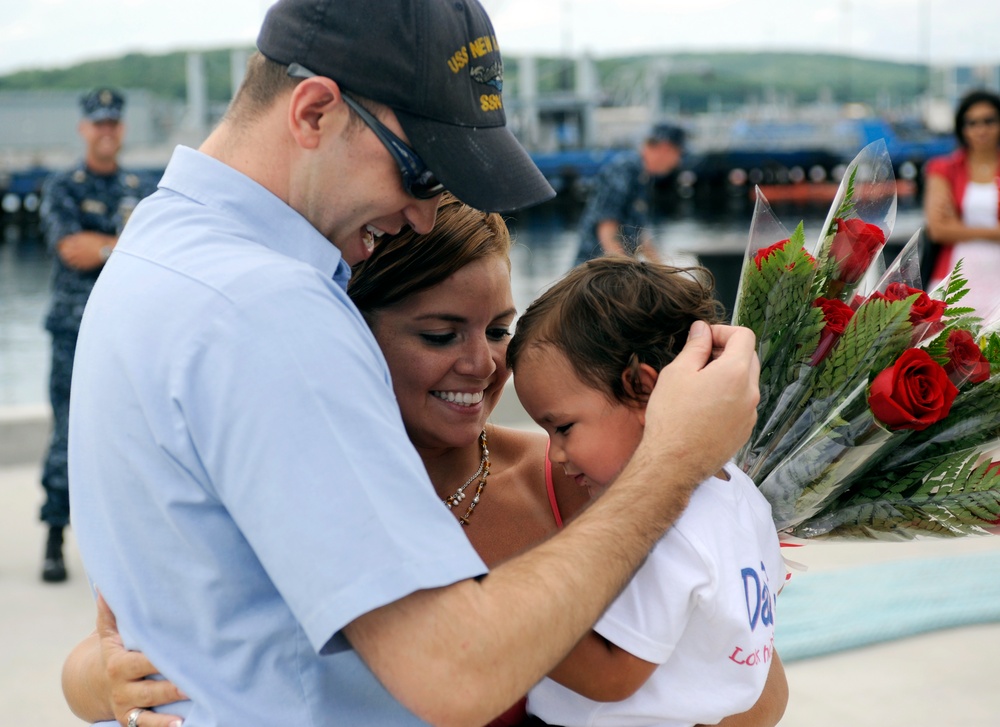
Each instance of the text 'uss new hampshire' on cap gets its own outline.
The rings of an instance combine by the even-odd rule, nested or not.
[[[447,189],[464,202],[482,211],[507,211],[536,204],[556,194],[507,127],[502,95],[503,64],[491,22],[477,0],[279,0],[267,13],[256,44],[264,56],[285,66],[296,62],[315,73],[334,80],[346,90],[391,107],[413,148]]]

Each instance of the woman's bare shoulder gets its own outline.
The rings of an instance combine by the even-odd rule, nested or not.
[[[489,425],[487,429],[491,466],[489,479],[480,504],[476,510],[473,524],[466,530],[466,534],[487,565],[492,567],[536,544],[557,530],[546,493],[544,461],[546,440],[545,434]]]
[[[502,471],[517,481],[515,487],[526,488],[537,494],[540,490],[544,491],[544,471],[547,436],[539,431],[529,431],[507,427],[491,426],[487,429],[489,440],[489,446],[495,463],[502,466]]]
[[[507,456],[512,456],[520,475],[518,479],[531,489],[534,498],[543,498],[548,507],[548,500],[546,474],[548,436],[544,432],[502,427],[496,427],[500,442],[507,452]],[[560,513],[564,521],[580,511],[589,501],[589,494],[574,481],[565,476],[561,467],[554,464],[551,468],[552,486]]]
[[[504,456],[505,460],[515,465],[534,463],[540,465],[544,462],[547,441],[547,437],[543,432],[500,426],[490,425],[487,430],[490,449]]]

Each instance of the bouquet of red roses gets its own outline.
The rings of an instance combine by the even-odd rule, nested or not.
[[[917,534],[957,535],[988,532],[1000,526],[1000,463],[988,457],[1000,444],[1000,342],[996,322],[984,322],[959,303],[968,290],[959,265],[949,280],[931,294],[920,289],[916,234],[887,269],[881,253],[895,220],[896,194],[891,162],[883,141],[867,146],[849,166],[812,253],[806,250],[802,224],[789,235],[759,192],[733,322],[755,330],[761,367],[761,399],[755,431],[736,459],[771,503],[776,525],[781,531],[802,537],[910,538]]]

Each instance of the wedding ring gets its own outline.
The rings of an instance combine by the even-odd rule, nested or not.
[[[142,708],[136,708],[129,713],[127,723],[127,727],[138,727],[138,719],[140,714],[146,710]]]

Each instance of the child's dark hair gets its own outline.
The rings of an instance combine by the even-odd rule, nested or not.
[[[713,296],[713,278],[705,268],[678,268],[621,257],[603,257],[577,266],[530,305],[520,318],[507,352],[507,364],[515,373],[518,361],[530,347],[547,344],[564,353],[577,375],[583,382],[621,402],[644,401],[646,393],[640,384],[639,364],[648,364],[658,371],[671,362],[685,343],[690,326],[698,319],[712,324],[721,321],[723,307]],[[632,392],[624,385],[622,373],[629,371]]]

